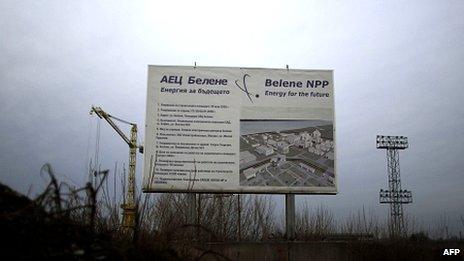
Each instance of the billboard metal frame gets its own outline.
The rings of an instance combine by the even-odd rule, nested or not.
[[[172,69],[179,68],[183,70],[191,69],[192,70],[207,70],[230,69],[250,71],[259,70],[278,71],[297,72],[301,73],[308,72],[313,72],[330,73],[331,77],[331,83],[332,115],[332,140],[334,145],[333,152],[333,157],[334,187],[320,187],[316,186],[300,187],[286,187],[272,186],[272,189],[265,189],[270,187],[263,186],[259,188],[253,187],[240,186],[229,189],[208,189],[195,187],[191,188],[188,187],[184,189],[171,187],[167,188],[155,187],[145,187],[145,181],[142,190],[145,193],[196,193],[219,194],[288,194],[307,195],[311,194],[322,195],[334,195],[338,193],[338,170],[337,166],[336,139],[335,104],[333,74],[333,70],[316,70],[294,69],[288,69],[258,68],[226,67],[208,67],[186,66],[155,66],[149,65],[149,82],[150,80],[150,70],[160,68],[167,68]],[[148,120],[148,103],[150,92],[148,89],[147,100],[147,122]],[[147,151],[147,144],[145,147],[145,154]],[[150,81],[147,87],[150,88]],[[145,164],[147,164],[147,160],[145,160]],[[240,175],[238,173],[233,175]]]

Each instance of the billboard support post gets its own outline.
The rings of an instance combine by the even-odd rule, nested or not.
[[[286,234],[287,240],[291,240],[294,238],[295,228],[295,198],[294,194],[285,194],[286,220]],[[289,66],[287,65],[286,64],[286,68],[287,72],[289,70]]]
[[[224,208],[223,199],[224,195],[222,194],[221,193],[218,197],[219,203],[219,223],[218,221],[219,229],[220,239],[223,240],[224,240],[225,236],[225,227],[226,227],[224,223],[225,223],[224,214]]]
[[[196,235],[199,235],[200,233],[200,228],[202,221],[202,217],[201,219],[202,213],[202,194],[200,193],[198,193],[197,203],[196,208],[197,208],[196,215],[197,215],[196,218]]]
[[[286,227],[286,240],[290,240],[294,239],[295,233],[295,195],[293,194],[285,194],[285,207]]]
[[[237,216],[238,214],[237,221],[237,229],[238,227],[237,234],[237,241],[241,241],[241,197],[239,193],[237,196]]]
[[[196,205],[196,194],[194,193],[188,193],[187,196],[187,202],[188,206],[187,211],[188,211],[187,218],[187,224],[196,225],[197,225]],[[194,231],[196,230],[191,230]]]

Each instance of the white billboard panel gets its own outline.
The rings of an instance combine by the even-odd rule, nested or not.
[[[320,193],[337,194],[337,185],[335,157],[333,70],[301,70],[213,67],[149,66],[147,100],[143,184],[143,192],[190,192],[235,193]]]

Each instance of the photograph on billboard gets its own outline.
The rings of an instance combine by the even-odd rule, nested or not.
[[[216,193],[263,193],[336,194],[337,190],[334,112],[333,70],[299,70],[220,67],[156,66],[148,66],[148,79],[143,184],[143,192],[193,192]]]
[[[256,121],[241,121],[240,144],[240,186],[311,187],[333,187],[335,178],[333,169],[334,157],[333,128],[331,122],[327,122],[315,120],[260,120]]]

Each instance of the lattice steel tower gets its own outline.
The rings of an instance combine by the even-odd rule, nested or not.
[[[401,136],[387,136],[377,135],[376,143],[377,145],[377,149],[386,149],[389,190],[380,189],[379,199],[380,203],[390,203],[390,221],[389,228],[391,237],[399,237],[404,235],[404,228],[403,205],[404,204],[412,203],[412,195],[411,191],[401,189],[399,158],[399,151],[408,148],[408,141],[407,137]]]

